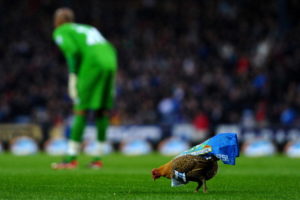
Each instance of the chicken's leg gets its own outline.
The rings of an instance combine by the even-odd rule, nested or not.
[[[203,192],[206,193],[207,193],[207,189],[206,180],[204,179],[202,179],[203,187]]]
[[[194,192],[197,193],[201,187],[203,183],[202,181],[199,181],[197,186]]]

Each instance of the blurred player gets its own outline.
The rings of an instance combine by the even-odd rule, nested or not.
[[[74,23],[74,14],[72,10],[68,8],[61,8],[56,10],[54,17],[54,23],[55,29],[53,35],[54,40],[64,55],[66,59],[69,71],[69,77],[68,88],[69,94],[73,101],[74,107],[74,120],[71,129],[71,133],[68,145],[67,155],[64,161],[60,163],[53,163],[52,166],[55,169],[71,169],[77,167],[77,157],[79,153],[84,129],[86,125],[87,117],[87,110],[95,111],[95,120],[97,131],[97,155],[89,165],[93,168],[102,168],[102,163],[101,158],[106,138],[106,130],[109,124],[108,111],[112,108],[113,102],[114,82],[117,66],[116,52],[114,48],[101,34],[96,28],[88,25]]]

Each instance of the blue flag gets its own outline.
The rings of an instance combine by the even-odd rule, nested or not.
[[[177,156],[178,157],[185,155],[190,155],[201,156],[207,158],[214,156],[220,159],[225,164],[235,165],[235,160],[239,155],[239,151],[237,135],[234,133],[221,133],[213,137],[198,145],[197,145],[186,151],[185,151]]]

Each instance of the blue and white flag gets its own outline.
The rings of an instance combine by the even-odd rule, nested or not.
[[[201,156],[205,158],[210,158],[208,157],[214,156],[220,159],[224,164],[235,165],[235,158],[239,156],[239,151],[237,135],[234,133],[221,133],[213,137],[198,145],[197,145],[186,151],[185,151],[177,156],[178,157],[185,155],[190,155]]]

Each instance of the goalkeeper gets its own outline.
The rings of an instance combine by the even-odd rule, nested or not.
[[[106,138],[106,130],[109,124],[108,112],[113,107],[114,91],[114,84],[117,65],[116,53],[114,48],[101,34],[96,28],[88,25],[74,23],[74,14],[72,10],[68,8],[61,8],[55,11],[54,20],[55,29],[53,34],[53,38],[64,55],[67,62],[69,73],[68,91],[74,105],[74,116],[70,138],[68,144],[67,156],[63,162],[51,164],[54,169],[69,169],[76,168],[78,163],[76,159],[79,153],[84,129],[87,121],[87,111],[95,111],[95,121],[97,132],[97,154],[90,164],[91,168],[102,168],[102,163],[101,158]]]

